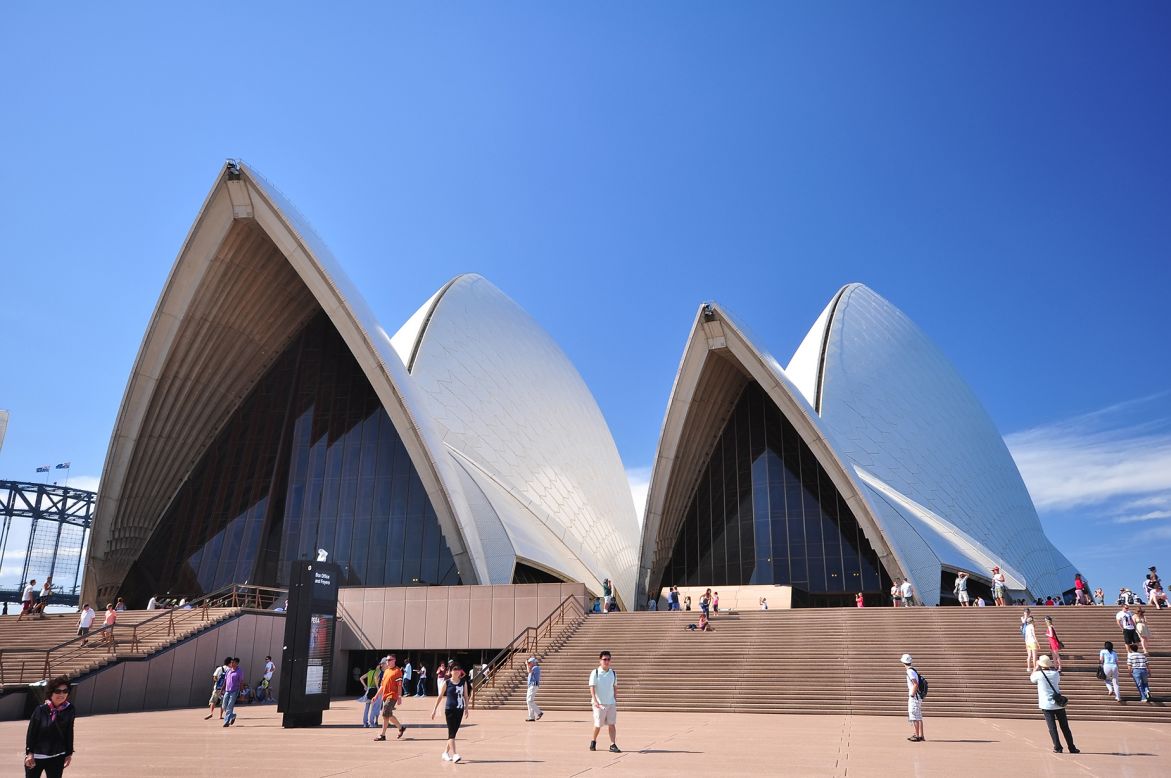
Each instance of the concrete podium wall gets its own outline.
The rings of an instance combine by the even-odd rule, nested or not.
[[[365,588],[340,588],[338,618],[346,626],[338,630],[337,647],[341,650],[424,650],[500,648],[506,645],[524,628],[537,625],[569,596],[586,597],[585,584],[555,584]]]
[[[261,678],[265,655],[272,655],[278,666],[278,679],[285,624],[284,614],[246,613],[213,627],[144,660],[124,660],[83,677],[76,685],[71,699],[80,716],[188,707],[206,707],[212,686],[211,674],[227,655],[240,657],[245,680],[252,687]]]

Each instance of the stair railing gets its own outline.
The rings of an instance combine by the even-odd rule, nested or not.
[[[471,702],[474,708],[478,691],[488,687],[494,687],[501,670],[514,668],[516,655],[530,656],[539,653],[541,641],[551,639],[555,633],[555,629],[564,625],[567,619],[573,619],[576,623],[585,618],[588,612],[583,597],[579,595],[570,595],[537,626],[524,628],[516,637],[489,662],[487,672],[477,676],[473,682]]]
[[[129,633],[129,640],[121,640],[130,654],[142,651],[143,643],[158,637],[174,637],[184,627],[197,620],[201,622],[210,620],[209,608],[215,607],[267,609],[288,595],[285,589],[251,585],[232,584],[190,601],[183,608],[168,608],[142,621],[127,625],[105,625],[92,631],[89,635],[76,637],[46,649],[0,649],[0,687],[30,683],[25,671],[32,676],[38,667],[42,674],[32,681],[52,678],[54,667],[66,666],[82,656],[92,657],[99,654],[113,655],[119,643],[118,637]]]

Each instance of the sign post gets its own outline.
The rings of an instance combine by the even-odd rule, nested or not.
[[[341,571],[338,565],[327,562],[301,560],[292,562],[281,669],[281,680],[278,692],[278,711],[283,713],[282,726],[286,728],[321,726],[323,711],[329,708],[330,699],[329,690],[333,659],[338,593]]]

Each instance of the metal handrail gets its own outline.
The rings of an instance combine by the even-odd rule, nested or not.
[[[118,642],[115,635],[130,630],[129,654],[141,651],[143,641],[164,632],[169,637],[178,634],[177,623],[186,624],[193,620],[187,616],[199,615],[199,621],[209,621],[209,607],[249,608],[264,609],[286,595],[288,590],[264,586],[231,584],[186,603],[189,607],[164,609],[158,614],[131,625],[104,625],[84,637],[79,636],[49,648],[0,649],[0,690],[8,683],[19,684],[25,683],[24,672],[29,666],[29,660],[21,660],[18,672],[13,673],[12,662],[5,662],[5,654],[17,654],[32,655],[42,667],[44,679],[52,678],[52,665],[66,659],[72,660],[90,647],[79,644],[103,637],[96,645],[105,647],[107,655],[114,654]],[[7,677],[15,675],[14,679],[8,682]]]
[[[488,663],[488,672],[476,678],[473,687],[472,705],[474,706],[477,691],[486,686],[494,687],[499,672],[506,664],[510,670],[514,665],[514,658],[519,653],[534,655],[539,652],[541,638],[552,638],[555,625],[563,625],[568,611],[577,610],[578,619],[584,618],[588,612],[581,595],[570,595],[536,627],[526,627],[503,649]]]

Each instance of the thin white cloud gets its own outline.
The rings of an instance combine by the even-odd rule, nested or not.
[[[651,472],[650,467],[628,468],[626,472],[640,526],[643,524]]]
[[[1135,515],[1126,515],[1120,516],[1115,519],[1115,523],[1122,524],[1126,524],[1164,519],[1171,519],[1171,511],[1161,510]]]
[[[100,480],[99,476],[83,475],[69,477],[68,486],[71,488],[97,492]]]
[[[1171,524],[1167,524],[1161,526],[1153,527],[1143,530],[1135,535],[1135,540],[1140,543],[1150,543],[1171,540]]]
[[[1155,508],[1141,513],[1154,513],[1165,505],[1171,505],[1171,417],[1167,411],[1167,395],[1159,395],[1118,404],[1101,410],[1009,435],[1005,438],[1037,507],[1042,510],[1060,510],[1081,506],[1098,505],[1126,498],[1128,509]]]

